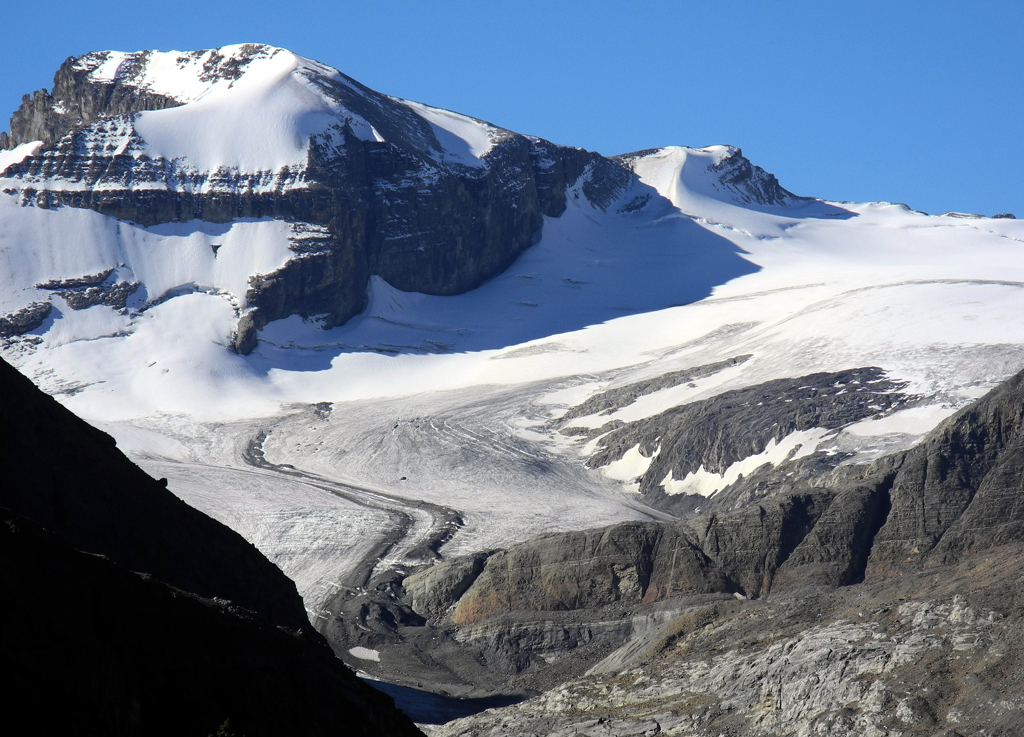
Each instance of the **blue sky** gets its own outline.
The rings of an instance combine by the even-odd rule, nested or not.
[[[1017,2],[873,1],[846,3],[788,1],[660,2],[411,1],[344,2],[184,1],[156,4],[110,0],[75,2],[36,1],[4,7],[0,115],[5,121],[24,93],[50,85],[54,71],[66,57],[93,50],[196,49],[249,41],[279,45],[333,66],[377,90],[469,114],[517,131],[610,154],[667,145],[734,144],[793,192],[832,199],[898,201],[928,212],[1024,213],[1024,13]]]

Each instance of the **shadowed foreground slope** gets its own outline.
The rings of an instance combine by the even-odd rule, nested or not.
[[[119,452],[113,438],[87,424],[44,393],[8,364],[0,360],[0,417],[2,421],[2,470],[4,482],[0,491],[0,504],[58,534],[76,549],[103,555],[133,571],[150,574],[167,583],[205,597],[222,597],[259,613],[276,624],[312,632],[293,582],[236,532],[185,504]]]
[[[415,735],[420,733],[387,696],[360,682],[309,625],[293,583],[239,535],[184,504],[125,458],[110,439],[70,413],[0,361],[0,407],[3,430],[3,490],[0,494],[0,662],[6,675],[4,723],[24,726],[23,734],[208,736],[227,720],[236,735]]]
[[[134,574],[102,557],[79,552],[27,520],[2,509],[0,515],[0,658],[10,679],[5,690],[5,721],[33,726],[28,734],[185,736],[213,734],[227,719],[235,735],[336,735],[383,736],[419,734],[410,721],[394,707],[391,699],[362,683],[320,643],[278,627],[223,600],[202,599],[145,576]]]

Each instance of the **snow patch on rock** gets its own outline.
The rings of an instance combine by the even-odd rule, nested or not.
[[[622,457],[601,469],[605,476],[618,481],[627,482],[633,482],[645,474],[656,456],[660,453],[660,448],[650,456],[645,456],[637,444],[625,452]]]
[[[767,465],[777,466],[786,461],[794,460],[811,455],[825,438],[834,432],[824,428],[813,428],[809,430],[792,432],[780,441],[771,438],[763,452],[749,456],[732,464],[721,474],[706,471],[702,465],[694,472],[690,472],[682,480],[676,480],[670,471],[660,485],[667,495],[686,494],[693,494],[709,497],[734,483],[744,476],[748,476],[761,467]]]

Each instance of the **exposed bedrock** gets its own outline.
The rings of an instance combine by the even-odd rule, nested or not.
[[[23,97],[21,106],[12,115],[9,135],[0,132],[0,148],[12,148],[23,143],[42,141],[45,147],[51,145],[73,130],[80,128],[104,117],[136,112],[164,109],[181,105],[183,101],[164,95],[151,92],[144,84],[145,69],[155,51],[142,51],[123,55],[115,70],[108,70],[102,81],[98,81],[94,72],[111,61],[111,52],[99,52],[66,59],[55,74],[52,92],[42,89]],[[237,80],[252,59],[267,56],[271,49],[259,44],[243,44],[227,57],[215,50],[209,53],[199,77],[200,83],[218,79]],[[180,55],[179,64],[197,60],[208,54],[205,50]]]
[[[0,317],[0,338],[6,338],[26,333],[41,326],[52,310],[52,305],[48,302],[34,302],[18,310]]]
[[[472,555],[458,557],[444,563],[427,568],[405,579],[403,585],[411,600],[411,608],[426,618],[438,620],[444,617],[450,607],[460,598],[479,576],[489,555],[485,552]]]
[[[399,573],[390,583],[390,605],[421,621],[401,635],[421,651],[421,664],[443,649],[448,664],[482,660],[508,675],[492,683],[537,687],[578,674],[617,646],[635,642],[642,650],[645,628],[637,623],[660,612],[672,617],[712,600],[739,598],[779,600],[863,583],[872,585],[919,570],[954,565],[1019,545],[1024,528],[1021,480],[1024,474],[1024,377],[1022,373],[942,423],[923,444],[865,465],[823,466],[810,457],[755,473],[735,496],[672,523],[626,523],[594,530],[543,535],[506,549],[441,562],[407,576]],[[855,405],[841,403],[830,410],[845,418],[859,415]],[[380,629],[374,646],[385,648],[397,637]],[[891,405],[903,396],[892,386]]]
[[[446,561],[408,577],[403,583],[413,609],[434,622],[448,621],[461,627],[511,612],[546,612],[594,609],[612,605],[640,605],[682,596],[733,593],[749,598],[766,595],[776,587],[779,576],[787,589],[811,584],[835,586],[850,583],[862,576],[867,553],[885,508],[876,478],[844,481],[837,478],[829,490],[804,489],[803,494],[781,494],[739,510],[693,515],[675,523],[626,523],[587,531],[547,534],[495,553]]]
[[[726,592],[736,589],[718,567],[678,529],[653,523],[627,523],[607,528],[587,531],[544,535],[495,554],[488,558],[479,576],[458,600],[450,618],[458,626],[476,622],[498,613],[520,610],[551,611],[594,608],[618,602],[639,603],[682,594]]]
[[[963,409],[936,429],[923,443],[904,454],[891,489],[892,511],[876,537],[868,567],[869,577],[896,573],[902,568],[952,563],[964,556],[1021,540],[1024,529],[1024,372],[1005,382],[974,404]]]
[[[786,556],[781,555],[770,585],[776,590],[795,589],[806,586],[842,586],[863,581],[875,537],[888,516],[891,506],[889,492],[894,474],[885,468],[870,467],[863,478],[857,478],[859,469],[826,485],[839,489],[812,525],[806,527],[804,536],[800,537],[801,530],[790,527],[784,533],[798,542]]]
[[[670,620],[660,629],[617,651],[590,671],[534,699],[451,722],[434,733],[448,737],[587,735],[595,737],[639,737],[668,734],[684,737],[816,737],[1017,735],[1024,720],[1018,685],[1024,669],[1021,654],[1020,588],[1016,583],[1021,562],[1019,545],[1012,556],[992,555],[975,565],[943,568],[943,576],[911,574],[900,580],[754,601],[708,602]]]
[[[777,444],[793,433],[817,429],[834,430],[870,417],[878,417],[908,406],[917,398],[903,394],[904,383],[889,379],[883,370],[874,366],[779,379],[678,406],[652,417],[632,422],[610,431],[601,439],[599,449],[587,463],[597,469],[620,459],[635,446],[643,456],[653,459],[640,479],[640,490],[652,506],[683,515],[697,508],[720,508],[737,505],[737,496],[757,485],[750,479],[742,486],[708,499],[694,493],[673,494],[665,488],[666,480],[682,480],[701,471],[711,474],[724,474],[733,464],[764,452],[772,444]],[[785,483],[776,475],[761,478],[763,488],[752,495],[764,497]],[[842,456],[832,456],[823,468],[808,468],[812,476],[841,462]],[[725,361],[705,368],[722,370]]]
[[[736,148],[715,167],[722,183],[740,193],[747,201],[766,205],[783,206],[794,198],[801,199],[783,188],[774,175],[753,164],[742,155],[742,151]]]
[[[102,116],[168,108],[180,105],[175,99],[140,89],[127,79],[117,79],[110,83],[98,83],[86,79],[92,69],[76,68],[77,57],[69,57],[55,74],[52,92],[43,89],[22,97],[22,105],[11,116],[10,134],[0,133],[0,148],[12,148],[23,143],[42,141],[45,146],[53,144],[74,128],[91,123]]]

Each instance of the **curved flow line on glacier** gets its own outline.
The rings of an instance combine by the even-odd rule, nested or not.
[[[249,440],[241,454],[241,460],[253,468],[290,477],[304,484],[320,489],[358,505],[385,512],[391,521],[391,526],[380,541],[349,571],[340,580],[336,580],[337,593],[326,601],[318,612],[309,612],[319,620],[327,621],[337,613],[345,596],[367,587],[380,565],[390,562],[393,567],[404,562],[416,563],[438,558],[440,547],[451,539],[463,523],[462,515],[455,509],[420,500],[413,500],[379,490],[336,481],[298,469],[288,464],[273,464],[264,457],[263,445],[269,433],[262,430]],[[430,523],[426,531],[416,533],[416,512],[429,515]]]

